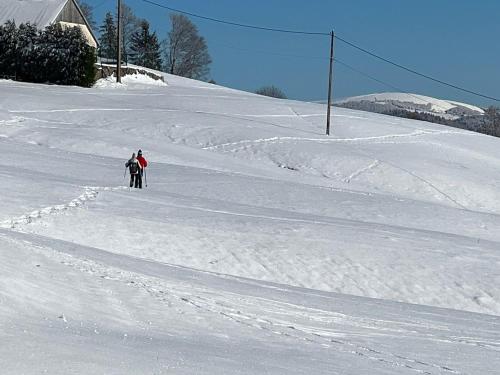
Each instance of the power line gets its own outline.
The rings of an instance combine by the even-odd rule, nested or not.
[[[449,109],[438,104],[425,99],[421,96],[418,96],[390,83],[384,81],[358,69],[347,63],[334,57],[334,61],[357,74],[380,84],[391,89],[404,94],[415,99],[419,102],[423,102],[432,105],[441,109],[445,112]],[[297,58],[313,60],[321,60],[326,61],[329,59],[325,57],[300,55],[290,54],[264,50],[259,50],[244,48],[217,43],[214,45],[239,51],[250,53],[258,53],[269,56],[270,55],[288,58]]]
[[[150,0],[142,0],[142,1],[165,9],[179,13],[188,15],[193,17],[211,21],[219,23],[224,24],[246,28],[254,29],[266,31],[285,33],[293,34],[314,35],[329,36],[329,33],[304,31],[285,29],[276,28],[264,27],[253,25],[238,23],[210,17],[204,16],[181,10],[169,7]]]
[[[375,58],[413,74],[451,88],[480,97],[498,102],[500,102],[499,98],[494,97],[471,90],[465,88],[439,79],[417,71],[413,69],[400,64],[383,57],[343,38],[342,38],[335,34],[336,39],[362,52]],[[295,30],[266,27],[264,27],[228,21],[216,18],[204,16],[170,7],[151,0],[141,0],[144,2],[175,12],[210,21],[233,26],[259,30],[292,34],[296,34],[322,36],[330,36],[330,33],[318,32],[314,32]]]
[[[362,71],[343,61],[335,57],[334,60],[337,63],[354,72],[359,75],[371,80],[391,89],[405,94],[410,97],[412,97],[420,102],[424,102],[435,106],[442,109],[443,111],[447,111],[448,109],[443,107],[436,103],[426,100],[422,97],[413,94],[399,87],[375,77],[374,76]],[[246,48],[242,48],[234,46],[217,43],[211,43],[218,46],[239,51],[250,53],[257,53],[269,56],[271,55],[276,56],[287,58],[296,58],[314,60],[318,60],[327,61],[328,57],[311,56],[290,54],[271,51],[250,49]]]
[[[334,61],[339,64],[359,75],[376,82],[384,86],[413,98],[421,102],[427,103],[439,108],[446,112],[448,108],[443,107],[437,103],[426,100],[422,96],[418,96],[402,88],[387,82],[356,68],[349,64],[335,57]],[[219,43],[211,43],[217,46],[249,53],[257,53],[269,56],[276,56],[286,58],[295,58],[328,61],[328,57],[311,56],[283,53],[272,51],[243,48]]]
[[[335,36],[337,40],[338,40],[360,51],[380,60],[404,70],[419,76],[441,84],[461,91],[481,97],[495,101],[500,102],[500,99],[476,92],[459,86],[454,84],[449,83],[412,69],[392,61],[374,53],[359,46],[340,37]]]
[[[399,91],[403,91],[399,88],[383,81],[360,70],[342,61],[337,58],[335,58],[335,62],[336,62],[341,65],[358,74],[383,85],[395,90]]]
[[[378,83],[385,86],[398,91],[416,99],[435,106],[442,109],[446,112],[448,109],[443,107],[438,104],[431,102],[406,91],[398,87],[387,82],[381,80],[362,71],[353,67],[350,65],[336,58],[334,61],[341,65],[360,75],[365,77]]]
[[[310,56],[293,54],[262,50],[243,48],[225,44],[219,43],[210,42],[211,46],[215,45],[216,46],[234,50],[244,52],[253,53],[257,53],[266,55],[270,55],[282,57],[286,57],[304,59],[317,60],[321,60],[328,61],[328,57]]]
[[[101,1],[98,5],[92,7],[92,10],[94,10],[100,7],[109,1],[111,0],[105,0]]]

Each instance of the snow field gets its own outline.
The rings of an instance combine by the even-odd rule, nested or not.
[[[6,362],[6,373],[111,373],[351,374],[494,374],[498,366],[500,298],[500,198],[500,153],[497,139],[442,126],[341,109],[334,109],[334,137],[323,136],[324,109],[322,105],[272,99],[167,75],[165,88],[129,83],[124,90],[112,87],[88,89],[37,85],[0,81],[0,175],[9,185],[0,198],[0,341],[0,358]],[[141,147],[150,163],[147,190],[127,189],[128,177],[123,176],[125,160]]]

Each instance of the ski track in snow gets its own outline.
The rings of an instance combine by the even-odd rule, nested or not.
[[[414,172],[413,172],[394,163],[390,162],[386,160],[376,160],[380,162],[377,165],[384,163],[409,175],[418,180],[432,189],[442,196],[447,200],[457,207],[464,210],[469,210],[469,208],[462,204],[438,187],[433,183],[427,179],[418,175]],[[371,158],[375,158],[374,155],[367,151],[362,151],[362,153]]]
[[[468,210],[468,208],[446,193],[435,185],[435,184],[428,180],[410,171],[405,168],[403,168],[392,163],[387,163],[390,165],[410,175],[427,185],[434,190],[444,197],[459,208],[466,210]]]
[[[129,108],[74,108],[72,109],[55,109],[23,110],[9,110],[8,113],[49,113],[72,112],[87,112],[104,111],[102,112],[111,111],[121,111],[119,112],[128,111],[135,111],[135,109]]]
[[[395,134],[380,136],[353,138],[344,138],[322,139],[295,137],[276,137],[253,140],[246,140],[203,147],[204,150],[216,150],[223,149],[220,151],[234,153],[245,149],[249,146],[262,143],[269,144],[278,143],[284,141],[300,141],[324,143],[349,142],[383,141],[379,143],[398,143],[396,142],[388,142],[387,139],[401,139],[418,137],[428,135],[456,134],[467,135],[476,135],[452,130],[439,131],[419,130],[409,133]],[[348,183],[359,175],[377,167],[383,162],[413,177],[429,187],[457,207],[467,210],[468,208],[459,202],[434,184],[428,180],[400,166],[381,160],[376,160],[368,166],[354,172],[349,176],[343,179],[344,182]],[[240,146],[235,148],[231,146]]]
[[[417,130],[411,133],[396,134],[361,138],[345,138],[319,139],[296,137],[275,137],[263,139],[251,140],[246,140],[235,142],[203,147],[204,150],[217,150],[222,148],[222,152],[226,153],[229,152],[234,153],[245,149],[250,146],[261,143],[268,144],[278,143],[284,141],[302,141],[324,143],[347,142],[382,141],[372,143],[399,143],[397,142],[388,142],[387,139],[398,139],[411,138],[429,135],[456,134],[467,135],[476,135],[466,133],[459,131],[439,131]],[[343,179],[343,182],[349,183],[352,180],[362,174],[384,163],[405,173],[418,180],[429,187],[454,205],[461,209],[469,209],[434,184],[428,180],[398,165],[382,160],[377,160],[368,166],[354,172],[349,176]],[[235,148],[231,146],[240,146]]]
[[[43,110],[45,109],[33,110],[9,110],[8,113],[16,113],[20,114],[25,113],[61,113],[68,112],[66,113],[79,112],[128,112],[132,111],[135,112],[139,111],[156,112],[182,112],[181,110],[173,109],[164,109],[142,108],[74,108],[70,109],[51,109]]]
[[[429,362],[356,343],[351,340],[330,336],[336,336],[334,331],[329,332],[310,326],[305,327],[283,319],[297,315],[306,315],[311,322],[317,319],[324,321],[329,318],[333,321],[339,321],[339,313],[312,308],[250,295],[244,296],[227,292],[216,291],[190,285],[177,284],[155,277],[120,268],[84,257],[66,253],[24,240],[24,244],[28,243],[34,248],[55,261],[80,271],[100,278],[124,283],[130,287],[140,288],[159,301],[171,306],[174,301],[215,316],[221,317],[248,328],[262,330],[272,334],[304,342],[351,355],[365,360],[377,362],[392,367],[400,368],[415,373],[427,375],[435,375],[445,373],[463,375],[468,374],[446,366]],[[460,338],[445,338],[449,340],[466,345],[480,346],[475,341],[465,341]],[[250,310],[258,305],[260,315],[262,311],[278,315],[278,317],[258,315]],[[366,326],[367,323],[357,322],[355,317],[343,316],[343,318],[354,319],[351,324]],[[496,342],[491,345],[483,344],[496,351]],[[413,334],[413,330],[409,327],[406,334]],[[381,321],[373,321],[373,326],[379,325]],[[187,313],[182,310],[176,313],[183,314]],[[433,339],[444,340],[440,336]],[[16,239],[11,239],[17,242],[22,242]],[[104,190],[113,190],[112,187]]]
[[[375,168],[382,163],[378,160],[375,160],[367,166],[360,169],[356,171],[349,176],[344,179],[343,181],[347,183],[349,183],[355,178],[366,172],[367,172]]]
[[[211,316],[214,322],[228,321],[228,327],[239,327],[252,332],[265,332],[265,336],[281,337],[296,341],[298,348],[306,344],[328,350],[332,358],[337,353],[345,353],[354,363],[358,359],[374,366],[378,364],[388,371],[433,375],[442,374],[466,375],[458,361],[450,361],[450,367],[438,363],[446,363],[450,358],[438,356],[427,350],[410,352],[405,343],[429,340],[431,349],[435,343],[453,343],[456,357],[462,354],[460,348],[471,347],[473,351],[484,349],[484,355],[475,355],[474,359],[484,357],[486,364],[489,356],[496,358],[494,354],[500,352],[500,341],[488,332],[489,338],[480,339],[480,333],[448,330],[448,323],[432,328],[422,316],[404,316],[402,311],[395,313],[394,321],[388,316],[376,318],[357,316],[357,312],[342,314],[336,305],[325,305],[324,310],[305,305],[307,298],[288,303],[283,296],[257,292],[235,292],[230,283],[219,288],[218,284],[204,283],[201,274],[210,274],[223,280],[240,280],[236,277],[185,268],[196,275],[187,281],[168,273],[174,266],[161,265],[161,263],[125,255],[108,253],[104,250],[79,245],[52,238],[26,233],[29,229],[28,225],[59,214],[62,221],[70,220],[71,216],[64,213],[76,213],[88,203],[98,198],[100,192],[129,190],[125,186],[114,187],[84,186],[84,182],[79,185],[83,193],[66,203],[44,207],[0,222],[0,238],[16,242],[23,246],[31,246],[30,251],[44,255],[50,260],[100,280],[110,280],[130,288],[137,288],[148,293],[146,297],[160,306],[176,307],[176,312],[201,319]],[[326,116],[317,108],[310,108],[310,114],[301,114],[290,106],[284,114],[281,107],[252,114],[255,108],[239,108],[237,113],[232,113],[224,108],[220,111],[210,111],[211,107],[202,104],[197,110],[183,108],[185,103],[174,109],[155,107],[149,103],[140,107],[138,101],[130,102],[127,108],[121,108],[119,99],[106,98],[105,108],[92,108],[100,104],[90,104],[86,109],[84,101],[76,104],[80,108],[70,108],[51,102],[40,109],[6,110],[13,118],[0,121],[5,130],[17,130],[27,120],[42,123],[38,128],[61,129],[76,126],[89,127],[92,125],[43,119],[49,117],[89,116],[93,112],[101,113],[136,112],[175,112],[190,114],[194,124],[200,115],[217,123],[222,119],[243,128],[253,128],[256,123],[295,131],[289,135],[304,135],[304,137],[273,134],[267,128],[261,133],[243,133],[228,132],[218,137],[210,132],[210,140],[196,138],[196,146],[205,150],[229,153],[242,150],[266,152],[258,146],[278,144],[275,149],[297,145],[306,146],[347,143],[351,146],[381,144],[423,143],[432,144],[448,135],[482,136],[460,130],[422,129],[384,120],[382,130],[373,129],[372,136],[358,137],[364,130],[355,126],[344,134],[353,138],[329,138],[320,134],[319,121]],[[278,222],[352,227],[354,223],[369,226],[390,238],[392,228],[400,229],[395,225],[368,223],[356,220],[343,220],[313,215],[300,215],[284,214],[280,211],[264,211],[206,204],[173,201],[160,203],[166,206],[191,210],[223,216],[244,217]],[[361,164],[339,175],[343,182],[348,183],[380,167],[390,166],[411,176],[411,183],[419,189],[424,185],[462,209],[468,210],[460,201],[467,202],[462,193],[448,192],[443,182],[425,179],[427,173],[409,170],[399,166],[398,159],[391,161],[390,157],[370,155],[367,151],[368,158]],[[355,288],[365,295],[362,284],[356,285],[361,279],[371,288],[377,284],[397,294],[399,289],[386,274],[375,273],[369,264],[356,263],[352,257],[339,257],[330,261],[324,262],[329,270],[337,269],[341,279],[352,280]],[[293,264],[286,258],[276,261],[270,252],[252,252],[253,259],[243,250],[232,247],[221,257],[214,256],[211,265],[228,259],[234,264],[249,267],[256,262],[267,274],[280,273],[293,285],[292,276],[285,271]],[[260,280],[243,281],[258,288],[283,289],[283,295],[290,292],[289,285],[271,286]],[[333,114],[333,116],[359,120],[376,125],[379,121],[368,115],[364,117],[346,114]],[[229,95],[176,95],[172,96],[246,100],[246,97],[234,97]],[[354,194],[372,196],[370,192],[354,191],[318,186],[318,188]],[[401,226],[405,231],[400,238],[419,236],[419,231]],[[193,135],[180,133],[175,140],[186,142]],[[391,338],[402,339],[403,347],[389,344]],[[299,258],[295,265],[305,269],[311,265]],[[397,124],[400,130],[387,131],[387,124]],[[117,96],[148,96],[149,94],[124,93]],[[296,124],[313,126],[312,132],[299,128]],[[303,295],[313,295],[319,291],[309,290]],[[296,128],[285,126],[285,122],[292,122]],[[422,315],[424,310],[410,310],[410,314],[417,311]],[[150,270],[145,263],[156,264]],[[38,86],[31,86],[37,90],[47,90]],[[27,117],[38,113],[41,118]],[[220,88],[198,87],[209,90]],[[349,331],[349,325],[358,329]],[[72,93],[86,95],[82,92],[75,91]],[[465,138],[456,136],[463,143]],[[155,249],[149,249],[152,257]],[[480,288],[475,297],[483,292]],[[109,255],[98,255],[99,251]],[[151,94],[159,97],[165,94]],[[110,198],[117,198],[115,192]],[[380,338],[386,336],[388,341]]]
[[[96,199],[100,191],[110,191],[127,189],[129,188],[121,186],[119,187],[85,187],[84,193],[67,203],[52,206],[48,206],[41,209],[30,212],[17,217],[1,221],[0,222],[0,228],[6,228],[15,229],[20,226],[32,223],[41,219],[47,216],[83,206],[87,202]]]
[[[235,305],[234,300],[220,295],[214,300],[211,291],[201,290],[191,287],[180,289],[167,283],[163,280],[146,276],[142,274],[121,270],[109,265],[102,264],[87,258],[80,258],[31,243],[35,247],[45,252],[52,250],[53,255],[59,262],[83,272],[94,274],[101,278],[124,282],[128,285],[144,289],[148,294],[164,303],[170,304],[171,298],[208,313],[216,315],[252,329],[264,330],[270,333],[306,342],[315,345],[319,345],[368,360],[385,364],[392,367],[400,367],[415,373],[430,375],[446,372],[451,374],[466,375],[464,373],[442,365],[431,363],[389,352],[382,351],[344,339],[333,338],[327,334],[312,327],[305,327],[286,321],[267,316],[260,316],[250,311],[245,311],[247,307],[241,304]],[[22,225],[29,224],[46,216],[82,206],[88,201],[96,199],[100,191],[106,191],[127,190],[127,187],[90,187],[85,187],[85,192],[76,198],[65,204],[46,207],[18,217],[0,222],[0,227],[14,229]],[[307,316],[315,315],[313,309],[297,305],[285,306],[281,302],[264,299],[254,302],[248,302],[248,306],[267,304],[271,303],[273,307],[270,311],[286,311],[286,315],[290,315],[290,309],[307,309]],[[219,210],[208,210],[217,213],[261,217],[261,215],[253,215],[241,214]],[[358,175],[364,171],[374,167],[378,164],[378,159],[369,166],[358,171]],[[201,294],[210,294],[209,297],[193,294],[193,289]],[[459,340],[460,343],[471,345],[470,341]],[[288,218],[287,220],[301,222],[305,220]],[[268,219],[285,219],[276,217],[264,217]],[[326,311],[321,311],[323,315],[333,313]],[[472,345],[480,345],[472,341]]]
[[[356,142],[375,141],[399,138],[407,138],[418,137],[428,135],[457,134],[467,134],[460,131],[448,131],[417,130],[410,133],[391,134],[387,135],[366,137],[350,138],[314,138],[292,137],[275,137],[252,140],[245,140],[234,142],[225,143],[217,145],[212,145],[203,147],[204,150],[214,150],[228,147],[252,144],[267,143],[277,143],[283,141],[296,141],[311,142],[326,143],[349,142]],[[243,147],[229,150],[230,152],[234,152],[245,147]]]

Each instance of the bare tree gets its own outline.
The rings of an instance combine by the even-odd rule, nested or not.
[[[486,109],[484,117],[486,122],[482,128],[482,133],[498,137],[500,137],[500,108],[491,106]]]
[[[131,53],[132,35],[140,29],[141,20],[135,16],[134,12],[129,6],[122,2],[121,16],[122,20],[122,52],[124,60],[128,63],[128,57]]]
[[[87,21],[93,30],[97,29],[96,28],[96,24],[93,15],[93,7],[84,1],[82,0],[76,0],[76,1]]]
[[[205,39],[199,35],[196,26],[186,16],[179,14],[171,14],[170,17],[172,27],[165,41],[165,51],[166,71],[173,74],[196,79],[205,79],[209,72],[209,66],[212,61],[210,57]]]
[[[276,87],[272,85],[270,86],[266,86],[262,87],[255,92],[256,94],[282,99],[287,99],[287,97],[283,91]]]

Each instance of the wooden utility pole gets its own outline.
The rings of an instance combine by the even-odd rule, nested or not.
[[[329,78],[328,95],[327,112],[327,116],[326,135],[330,135],[330,116],[331,110],[332,88],[333,73],[334,51],[334,42],[335,36],[334,31],[331,31],[330,59],[329,72]]]
[[[118,0],[117,21],[117,62],[116,75],[117,83],[121,83],[121,54],[122,24],[121,26],[122,21],[121,10],[122,12],[121,0]]]

